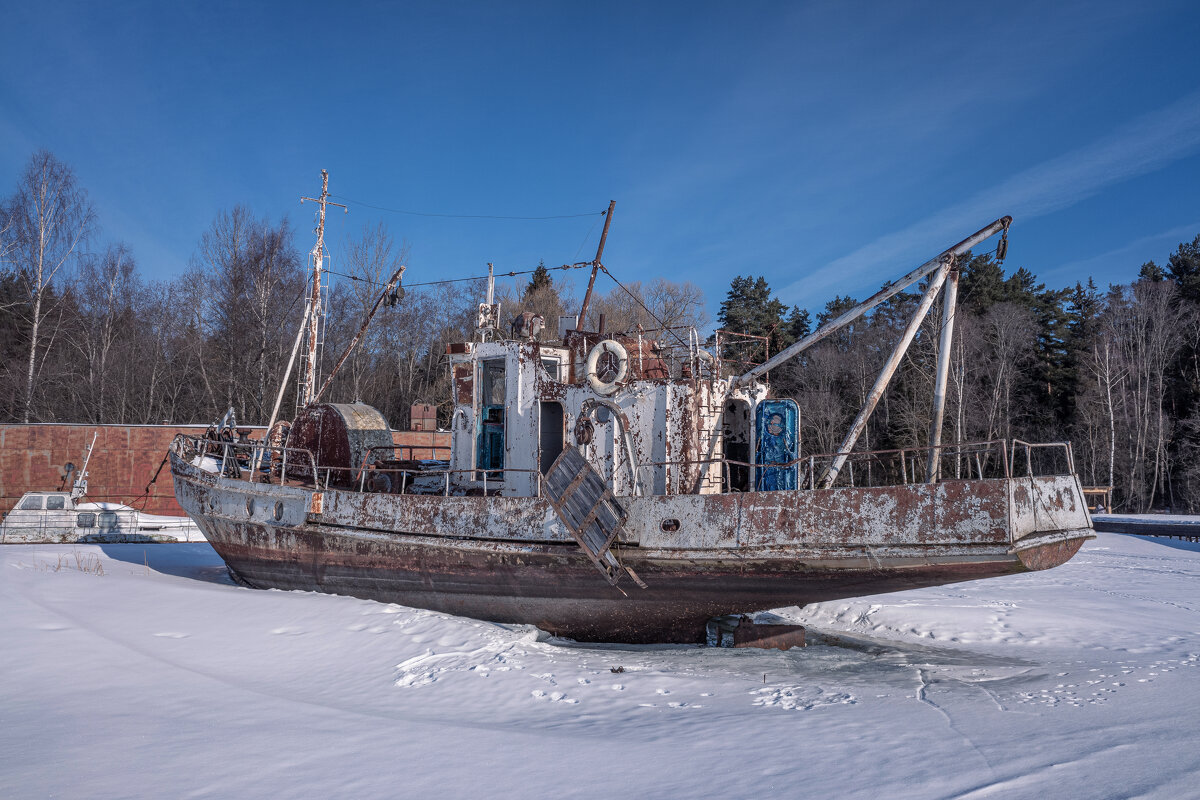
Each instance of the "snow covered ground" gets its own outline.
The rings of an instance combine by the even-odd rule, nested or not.
[[[1069,565],[1047,572],[780,611],[826,643],[787,652],[676,647],[595,646],[550,639],[531,628],[502,626],[352,598],[238,588],[208,545],[13,545],[0,550],[0,797],[442,797],[513,798],[557,797],[1200,798],[1200,545],[1100,533]]]

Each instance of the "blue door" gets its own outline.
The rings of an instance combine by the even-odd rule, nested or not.
[[[756,473],[756,487],[757,491],[792,490],[797,489],[797,460],[799,456],[798,407],[792,399],[765,400],[758,404],[755,417],[756,445],[755,457]]]

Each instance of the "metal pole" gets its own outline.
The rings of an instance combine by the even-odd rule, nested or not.
[[[930,448],[927,466],[928,483],[935,483],[939,479],[941,464],[940,451],[951,348],[955,319],[957,291],[959,274],[957,268],[952,268],[947,276],[943,291],[942,325],[940,333],[933,410],[930,432]]]
[[[927,262],[892,284],[884,288],[868,299],[829,322],[812,333],[736,379],[736,384],[743,384],[773,369],[861,316],[872,308],[937,270],[944,263],[946,258],[958,256],[1000,231],[1007,230],[1012,221],[1010,215],[999,219]]]
[[[347,346],[341,356],[320,388],[313,397],[313,402],[317,401],[328,387],[357,344],[365,333],[374,316],[385,299],[392,291],[405,272],[406,266],[401,266],[392,276],[366,317],[358,331]]]
[[[328,170],[322,170],[322,191],[319,198],[302,197],[300,201],[311,200],[319,203],[316,245],[311,252],[313,261],[312,286],[310,293],[310,302],[309,335],[307,351],[307,369],[301,388],[300,407],[306,406],[313,401],[316,389],[317,352],[319,341],[319,328],[321,305],[321,280],[323,268],[324,242],[323,238],[327,204],[346,208],[343,204],[330,203],[328,189]],[[314,482],[318,478],[314,474]]]
[[[310,308],[306,302],[305,311],[281,383],[267,426],[264,437],[269,436],[277,416],[282,400],[306,326],[306,321]],[[260,464],[261,453],[257,453],[251,474],[256,475]]]
[[[586,323],[586,316],[592,295],[594,285],[601,262],[601,260],[615,205],[615,201],[610,201],[596,255],[592,263],[592,268],[588,285],[576,323],[576,330],[581,330]]]
[[[860,411],[837,454],[823,476],[822,484],[824,489],[831,487],[868,420],[885,391],[893,375],[918,329],[921,322],[928,312],[938,292],[942,287],[952,262],[944,262],[934,276],[919,305],[896,347],[881,371],[863,407]]]

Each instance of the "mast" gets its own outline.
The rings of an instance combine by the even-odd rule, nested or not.
[[[592,269],[588,285],[576,323],[576,329],[581,330],[586,323],[585,320],[598,271],[601,265],[601,260],[615,205],[615,201],[611,201],[605,215],[606,217],[596,255],[592,263]]]
[[[298,409],[308,405],[316,398],[320,323],[323,317],[321,290],[324,252],[324,230],[326,215],[326,206],[331,205],[341,207],[348,213],[346,206],[328,201],[328,171],[322,169],[322,191],[319,198],[301,197],[301,203],[307,200],[319,203],[318,220],[316,229],[317,241],[311,253],[313,267],[309,300],[308,331],[308,340],[304,366],[299,386],[300,391]]]

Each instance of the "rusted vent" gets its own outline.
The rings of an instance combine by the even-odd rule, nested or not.
[[[282,501],[276,501],[274,509],[274,517],[276,521],[281,521],[283,516],[284,508]]]
[[[669,533],[678,531],[680,528],[680,523],[678,519],[670,518],[666,518],[660,524],[661,530]]]

